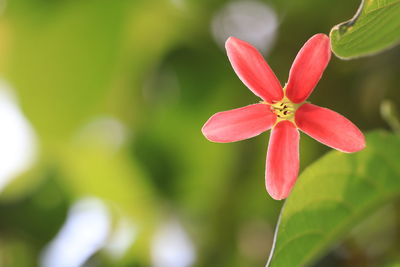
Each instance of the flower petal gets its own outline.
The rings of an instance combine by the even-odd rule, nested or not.
[[[316,34],[306,42],[297,55],[290,70],[289,79],[286,89],[286,96],[295,103],[301,103],[307,99],[320,79],[331,57],[330,38],[324,34]]]
[[[276,115],[271,110],[269,105],[263,104],[254,104],[239,108],[214,114],[205,124],[202,129],[202,132],[207,139],[214,142],[226,143],[227,142],[233,142],[254,137],[271,128],[274,124],[276,120]]]
[[[340,151],[349,153],[361,150],[365,147],[365,138],[362,132],[350,121],[341,115],[329,109],[306,103],[304,104],[296,111],[295,118],[296,125],[304,132],[308,135],[322,143],[328,146],[336,149]]]
[[[266,188],[271,197],[277,200],[283,199],[287,197],[296,181],[298,175],[299,165],[299,132],[293,123],[287,120],[278,123],[272,130],[270,138],[267,156],[266,179]]]
[[[269,103],[283,99],[283,90],[277,78],[260,53],[250,44],[234,37],[229,37],[225,45],[230,62],[236,73],[241,80],[253,93]]]

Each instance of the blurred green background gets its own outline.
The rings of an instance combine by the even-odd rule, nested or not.
[[[359,4],[359,0],[286,0],[253,1],[197,0],[0,0],[0,14],[0,266],[43,266],[47,267],[102,266],[264,266],[271,247],[274,229],[282,202],[272,200],[266,192],[264,184],[265,159],[268,139],[268,133],[239,143],[219,144],[208,142],[201,134],[201,127],[213,113],[260,101],[237,79],[223,49],[223,40],[232,35],[254,44],[261,50],[282,84],[286,81],[291,64],[298,50],[309,37],[319,32],[328,34],[332,26],[352,17]],[[387,127],[379,112],[381,102],[387,98],[400,105],[399,48],[394,48],[377,56],[349,61],[343,61],[333,57],[322,79],[310,99],[315,104],[331,108],[347,117],[365,131]],[[315,266],[381,266],[390,248],[400,249],[399,218],[397,209],[390,206],[382,210],[317,262]],[[329,149],[302,134],[301,141],[301,169],[305,168]],[[384,218],[376,228],[376,218]]]

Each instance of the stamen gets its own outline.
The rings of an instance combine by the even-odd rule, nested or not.
[[[275,102],[270,106],[272,111],[276,114],[278,119],[281,120],[293,120],[293,116],[296,110],[298,105],[293,103],[289,100],[285,98],[285,99],[279,102]]]

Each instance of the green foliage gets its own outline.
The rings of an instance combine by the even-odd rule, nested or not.
[[[38,3],[34,4],[24,2],[17,6],[11,5],[9,17],[13,27],[14,40],[9,66],[6,75],[19,92],[22,106],[37,130],[47,143],[61,136],[68,136],[94,112],[97,104],[111,83],[120,46],[125,4],[119,3],[110,5],[103,2],[93,5],[86,1],[82,1],[78,4],[61,2],[44,8]],[[30,13],[24,8],[31,8]]]
[[[0,73],[14,91],[21,109],[36,133],[39,152],[33,165],[0,193],[0,266],[35,266],[44,249],[59,232],[75,202],[86,196],[99,198],[109,209],[113,226],[109,244],[121,220],[131,221],[138,234],[122,257],[112,258],[105,247],[93,255],[85,265],[117,266],[150,266],[152,241],[163,224],[172,218],[181,222],[196,250],[196,266],[262,266],[272,243],[273,231],[282,202],[272,200],[265,191],[264,178],[268,133],[239,143],[217,144],[207,141],[201,133],[201,126],[213,113],[242,106],[259,101],[240,81],[231,68],[224,49],[216,44],[210,32],[211,17],[231,1],[224,0],[188,1],[171,0],[83,1],[9,0],[0,21]],[[384,124],[379,116],[379,105],[383,99],[388,99],[398,106],[400,77],[397,72],[400,54],[386,53],[382,56],[342,64],[341,60],[333,60],[312,98],[314,103],[332,108],[346,115],[363,129],[382,128]],[[266,59],[282,82],[287,78],[289,67],[299,48],[314,33],[327,31],[339,17],[350,17],[353,9],[348,0],[329,1],[329,12],[320,12],[327,7],[327,1],[314,0],[298,1],[262,1],[274,9],[282,20],[277,31],[276,42]],[[328,149],[303,135],[301,145],[301,166],[307,166]],[[386,156],[396,157],[393,151],[388,154],[374,145],[381,134],[369,136],[369,149],[358,156],[334,152],[332,157],[357,159],[381,151]],[[303,175],[293,196],[330,187],[333,182],[329,177],[318,177],[319,185],[303,186]],[[312,223],[314,217],[332,218],[335,214],[324,214],[333,204],[316,201],[304,208],[304,217],[311,213],[308,208],[318,205],[320,213],[305,218]],[[399,236],[393,242],[383,242],[396,252],[392,258],[387,253],[373,257],[398,264]],[[368,244],[387,224],[378,225],[379,231],[368,229],[373,235],[363,235],[362,244]],[[383,112],[393,128],[395,114],[390,106],[384,105]],[[386,172],[385,166],[363,165],[373,173]],[[122,132],[117,131],[102,119],[110,119],[122,127]],[[360,181],[360,199],[371,189]],[[343,172],[359,171],[360,167],[344,164]],[[386,147],[396,147],[396,138],[388,135]],[[371,1],[370,12],[386,3]],[[306,222],[302,222],[290,231],[301,231]],[[245,31],[254,31],[243,21],[243,25],[237,25]],[[296,261],[296,250],[284,254]],[[341,259],[339,266],[351,265],[351,261]],[[357,250],[345,248],[347,255],[357,254]],[[329,169],[332,162],[317,165]],[[397,228],[397,222],[385,219]],[[290,210],[291,197],[285,211]],[[397,211],[389,210],[393,218]],[[308,242],[315,242],[312,235]]]
[[[400,148],[400,137],[384,132],[373,132],[367,136],[367,147],[364,151],[353,154],[348,154],[332,151],[305,170],[299,179],[292,193],[287,200],[282,210],[275,238],[275,246],[270,258],[270,267],[287,266],[304,266],[314,261],[324,252],[353,228],[355,224],[371,214],[376,208],[400,195],[400,167],[398,163],[398,152]]]
[[[347,59],[364,56],[380,52],[393,46],[400,42],[400,0],[364,0],[361,4],[355,16],[350,20],[335,26],[332,30],[330,34],[333,52],[340,58]]]

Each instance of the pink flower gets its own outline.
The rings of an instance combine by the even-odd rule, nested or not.
[[[283,89],[277,78],[260,53],[252,45],[231,36],[226,42],[226,48],[229,59],[236,73],[245,85],[256,95],[263,100],[259,103],[250,105],[240,108],[217,113],[206,122],[202,129],[204,136],[210,141],[223,143],[238,141],[256,136],[272,128],[267,154],[266,175],[266,188],[271,197],[278,200],[286,198],[289,194],[297,179],[299,167],[299,129],[319,142],[343,152],[351,153],[361,150],[365,147],[365,139],[361,131],[351,122],[341,115],[329,109],[323,108],[306,102],[322,75],[330,59],[331,53],[329,38],[323,34],[316,34],[307,41],[296,57],[290,71],[288,83]]]

